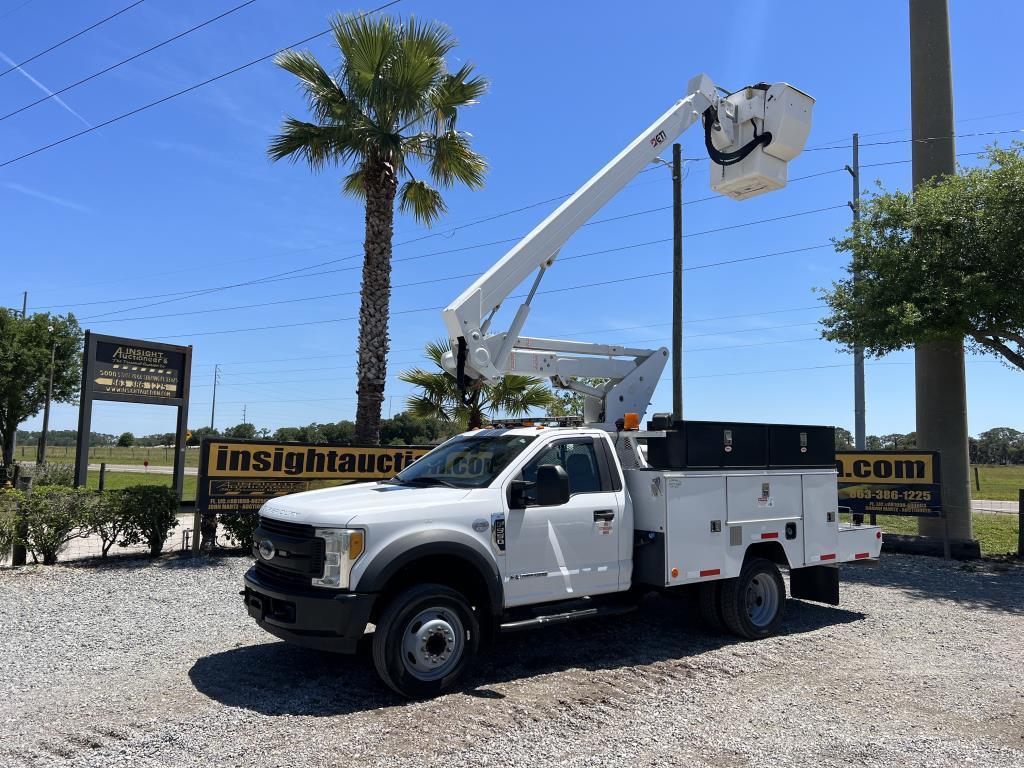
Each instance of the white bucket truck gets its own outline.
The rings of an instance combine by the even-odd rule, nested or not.
[[[782,619],[786,592],[779,566],[789,570],[791,596],[838,604],[838,563],[878,558],[882,541],[878,527],[839,524],[833,434],[831,427],[673,421],[657,414],[642,432],[639,427],[667,359],[668,351],[521,336],[536,288],[569,236],[692,124],[701,122],[712,166],[711,187],[738,200],[785,186],[788,162],[801,152],[809,132],[813,99],[786,83],[758,84],[724,96],[703,74],[691,80],[687,94],[455,300],[443,313],[453,350],[444,365],[464,389],[475,380],[493,381],[508,373],[534,374],[585,396],[583,426],[507,426],[462,433],[387,480],[283,496],[265,503],[255,535],[255,564],[245,576],[244,601],[251,616],[267,631],[295,645],[352,654],[372,624],[373,663],[385,683],[406,697],[428,697],[452,688],[471,664],[479,648],[502,632],[630,610],[647,590],[696,590],[701,613],[710,624],[751,640],[773,634]],[[529,295],[505,332],[489,329],[501,302],[535,272]],[[593,387],[582,379],[605,381]]]

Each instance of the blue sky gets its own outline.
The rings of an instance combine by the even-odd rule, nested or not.
[[[726,88],[785,79],[817,98],[809,149],[791,165],[787,189],[741,203],[709,197],[707,161],[689,162],[684,191],[685,324],[685,411],[693,418],[853,425],[851,357],[818,337],[819,300],[811,290],[841,277],[845,257],[826,244],[849,224],[849,135],[860,131],[864,166],[861,185],[909,186],[909,70],[906,2],[884,0],[848,4],[743,2],[718,12],[692,2],[642,6],[608,2],[469,3],[405,0],[391,11],[444,20],[460,40],[452,64],[471,59],[492,82],[491,90],[460,119],[491,166],[485,190],[448,192],[449,215],[429,232],[401,216],[396,222],[392,339],[385,414],[401,410],[409,390],[396,374],[420,361],[423,343],[444,334],[439,310],[512,244],[486,245],[524,234],[556,204],[546,201],[571,192],[680,97],[691,75],[704,71]],[[304,166],[268,163],[264,151],[283,114],[306,115],[291,76],[266,62],[0,170],[0,305],[19,306],[27,289],[30,309],[73,312],[96,332],[194,345],[191,426],[209,425],[214,364],[222,364],[216,423],[219,428],[247,420],[268,427],[352,418],[362,218],[360,204],[339,195],[340,170],[313,176]],[[329,12],[358,8],[333,2],[258,0],[236,13],[80,87],[0,122],[0,163],[324,30]],[[543,290],[573,288],[538,296],[526,332],[532,335],[658,346],[669,343],[671,287],[668,276],[632,278],[671,270],[671,243],[564,260],[546,279]],[[959,154],[1014,137],[962,135],[1024,128],[1024,110],[1014,111],[1017,71],[1006,65],[1024,18],[1020,3],[992,1],[978,14],[976,4],[952,2],[954,84]],[[2,115],[241,3],[148,0],[0,80]],[[662,209],[583,228],[562,251],[567,257],[671,237],[671,184],[667,169],[652,166],[594,219]],[[0,0],[0,62],[18,62],[129,4],[128,0]],[[1024,376],[986,357],[967,360],[971,434],[998,425],[1021,426]],[[869,434],[914,429],[912,352],[868,361],[867,420]],[[94,430],[143,434],[173,429],[173,409],[114,403],[95,404]],[[292,271],[295,277],[192,296],[186,294]],[[60,404],[51,417],[52,428],[74,428],[78,408]],[[682,137],[684,158],[705,156],[698,130]],[[650,412],[671,409],[667,369]],[[306,46],[328,63],[337,57],[326,36]],[[789,253],[722,266],[701,265],[781,252]],[[475,220],[527,207],[484,223]],[[737,227],[789,214],[792,218]]]

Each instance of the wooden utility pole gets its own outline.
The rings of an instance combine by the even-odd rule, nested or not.
[[[963,338],[916,344],[915,350],[915,373],[917,448],[940,451],[942,462],[942,501],[952,539],[964,540],[973,539],[970,497],[965,362]],[[912,125],[912,175],[915,188],[938,176],[956,173],[948,0],[909,0]],[[943,535],[943,521],[920,517],[918,530],[922,535],[939,536]]]

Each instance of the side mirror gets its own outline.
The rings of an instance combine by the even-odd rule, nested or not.
[[[539,506],[553,506],[567,503],[570,497],[569,477],[564,469],[560,465],[546,464],[538,467],[536,483],[537,497]]]
[[[526,497],[526,491],[535,487],[536,483],[530,481],[520,480],[514,480],[510,483],[509,500],[509,505],[511,509],[523,509],[527,506]]]

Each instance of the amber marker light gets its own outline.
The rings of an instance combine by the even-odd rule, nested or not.
[[[638,430],[640,423],[640,417],[638,413],[626,413],[624,416],[624,424],[623,429],[628,431],[633,430]]]

